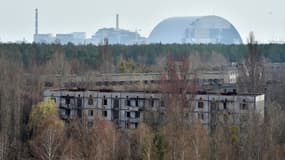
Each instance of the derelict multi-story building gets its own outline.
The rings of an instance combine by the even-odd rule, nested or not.
[[[138,124],[147,118],[146,114],[150,111],[160,112],[164,116],[165,108],[163,94],[156,92],[124,91],[98,90],[72,89],[49,89],[44,92],[44,99],[46,100],[49,98],[53,99],[56,103],[61,118],[67,120],[79,118],[86,116],[88,120],[92,121],[97,117],[102,117],[115,123],[121,128],[136,128]],[[258,112],[262,117],[264,114],[264,95],[262,94],[251,95],[247,94],[238,94],[234,92],[230,92],[226,93],[199,93],[194,95],[193,102],[193,110],[191,111],[191,115],[200,120],[204,127],[209,131],[216,125],[218,121],[224,121],[225,117],[229,123],[241,125],[251,111]]]
[[[104,88],[120,90],[131,89],[135,88],[141,90],[146,88],[151,89],[155,89],[157,85],[161,80],[162,74],[157,72],[151,72],[147,73],[106,73],[102,74],[98,73],[90,74],[87,76],[67,75],[63,76],[57,75],[43,75],[42,78],[45,82],[47,88],[55,87],[54,81],[55,82],[57,81],[61,83],[60,85],[68,88],[74,87],[99,89]],[[237,80],[238,76],[238,71],[236,67],[232,65],[224,66],[220,69],[212,70],[206,70],[198,71],[194,74],[195,73],[189,73],[186,78],[190,80],[194,78],[198,81],[198,87],[202,89],[199,90],[214,91],[228,89],[232,89],[236,87]]]

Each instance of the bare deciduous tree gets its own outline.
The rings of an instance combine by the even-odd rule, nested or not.
[[[263,93],[264,91],[264,66],[263,68],[264,61],[257,47],[258,47],[253,33],[252,31],[249,35],[247,47],[248,47],[248,51],[245,58],[243,62],[240,66],[239,68],[240,72],[239,79],[239,86],[241,91],[251,93]]]
[[[76,121],[71,124],[69,131],[69,136],[71,140],[66,147],[65,153],[66,153],[65,157],[76,157],[77,159],[88,160],[110,160],[114,158],[116,154],[116,148],[118,141],[119,134],[116,137],[116,131],[112,123],[106,120],[100,118],[96,118],[92,127],[86,119],[81,121]]]
[[[215,52],[211,52],[206,54],[204,53],[196,53],[190,54],[189,58],[189,66],[191,69],[192,70],[199,70],[208,69],[219,68],[224,65],[226,65],[229,63],[227,59],[221,54]]]
[[[50,115],[50,116],[46,118],[39,128],[37,130],[32,139],[31,143],[32,151],[36,157],[42,160],[56,160],[60,158],[61,156],[61,151],[63,147],[64,137],[64,125],[62,121],[58,119],[59,118],[54,115]]]
[[[0,117],[1,123],[0,121],[1,145],[1,155],[0,159],[12,159],[12,158],[16,159],[20,157],[21,151],[22,119],[23,117],[22,110],[23,82],[24,82],[21,66],[17,61],[12,62],[10,59],[4,57],[0,57]]]
[[[162,127],[162,131],[165,136],[167,143],[167,152],[166,158],[174,160],[177,159],[187,159],[194,156],[190,150],[196,149],[196,157],[200,152],[201,143],[197,142],[201,139],[194,134],[191,136],[192,131],[192,127],[194,127],[194,101],[196,89],[196,79],[192,76],[193,80],[189,81],[189,62],[187,58],[183,58],[179,63],[175,62],[171,57],[168,57],[167,60],[166,74],[162,77],[160,89],[163,94],[163,99],[165,103],[165,112],[166,110],[165,122]],[[198,156],[199,159],[202,156]]]
[[[104,44],[99,46],[99,52],[96,58],[96,67],[99,72],[104,73],[111,73],[115,71],[115,67],[113,63],[112,53],[111,52],[109,48],[108,39],[105,39],[104,42]]]

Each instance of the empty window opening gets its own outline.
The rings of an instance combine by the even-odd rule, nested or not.
[[[88,105],[93,105],[93,98],[91,94],[88,99]]]
[[[107,111],[102,111],[102,113],[103,117],[107,117],[108,115]]]

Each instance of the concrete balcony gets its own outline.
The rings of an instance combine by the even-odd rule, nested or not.
[[[141,121],[140,118],[129,118],[129,122],[133,123],[137,123]]]
[[[141,110],[142,107],[130,106],[128,108],[129,111],[137,111]]]

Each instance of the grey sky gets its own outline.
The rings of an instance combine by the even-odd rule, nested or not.
[[[0,40],[5,42],[25,39],[32,42],[32,35],[34,32],[34,9],[39,8],[39,33],[65,33],[81,31],[86,32],[88,37],[95,33],[99,28],[106,27],[115,27],[115,14],[120,13],[120,28],[128,29],[134,31],[138,29],[143,36],[148,36],[153,28],[163,19],[174,16],[191,16],[214,15],[220,16],[225,18],[235,26],[245,42],[247,36],[250,31],[255,31],[256,39],[263,42],[267,42],[271,40],[281,40],[285,41],[285,16],[284,12],[285,0],[101,0],[103,1],[95,0],[0,0]]]

